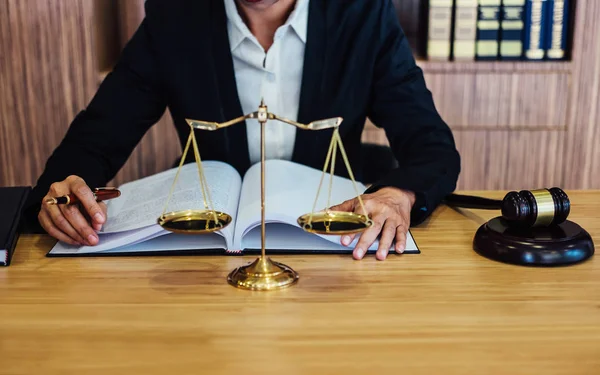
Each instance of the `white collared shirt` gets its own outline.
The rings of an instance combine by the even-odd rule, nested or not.
[[[277,29],[273,44],[266,54],[263,48],[244,22],[239,14],[234,0],[224,0],[228,22],[228,34],[232,54],[239,99],[244,114],[255,112],[263,97],[270,113],[296,121],[298,113],[308,21],[308,0],[297,0],[295,8],[284,25]],[[294,126],[276,121],[268,121],[265,130],[265,159],[280,159],[291,160],[294,148],[296,130]],[[250,161],[254,164],[260,161],[260,124],[254,119],[247,119],[246,123]]]

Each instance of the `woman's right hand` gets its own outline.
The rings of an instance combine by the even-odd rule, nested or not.
[[[107,211],[106,203],[97,202],[94,195],[83,179],[77,176],[71,176],[60,182],[53,183],[50,187],[48,194],[43,198],[40,213],[39,211],[38,219],[41,225],[49,235],[63,242],[78,246],[82,245],[91,246],[98,244],[99,239],[96,233],[106,221]],[[46,199],[60,197],[68,194],[74,194],[81,202],[77,204],[67,205],[62,204],[58,205],[45,204]]]

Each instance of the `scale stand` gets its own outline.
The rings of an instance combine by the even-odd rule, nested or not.
[[[275,120],[295,126],[300,129],[316,131],[334,128],[333,133],[314,203],[312,211],[298,218],[298,224],[307,232],[329,235],[349,234],[362,232],[372,226],[373,222],[368,216],[356,184],[339,132],[339,126],[343,119],[339,117],[315,121],[308,124],[303,124],[277,116],[269,112],[267,107],[262,100],[257,111],[222,123],[186,119],[190,129],[190,134],[163,212],[157,221],[165,229],[175,233],[192,234],[210,233],[223,229],[233,221],[229,214],[215,210],[212,201],[203,169],[200,154],[195,136],[195,130],[215,131],[239,123],[248,119],[257,119],[261,127],[261,256],[252,263],[234,269],[227,278],[229,284],[239,289],[264,291],[281,289],[295,284],[299,277],[296,271],[284,264],[276,262],[266,256],[265,244],[266,240],[265,207],[265,126],[268,120]],[[182,167],[190,147],[192,146],[197,166],[203,199],[204,210],[193,209],[171,212],[166,211]],[[330,200],[338,146],[355,189],[363,214],[330,210]],[[325,175],[330,166],[329,192],[326,210],[319,212],[314,212]]]

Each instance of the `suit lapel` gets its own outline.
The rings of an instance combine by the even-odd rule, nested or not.
[[[239,99],[227,29],[227,19],[223,0],[211,0],[211,7],[211,52],[215,77],[215,92],[219,99],[220,107],[220,121],[226,121],[243,115],[241,104]],[[245,172],[250,165],[246,128],[247,123],[243,122],[218,131],[223,132],[227,149],[225,154],[229,156],[228,162],[241,173]]]
[[[325,1],[314,0],[309,3],[309,12],[306,44],[298,116],[298,122],[305,123],[320,119],[323,114],[322,108],[323,94],[323,71],[325,66],[326,48],[326,22]],[[313,150],[318,140],[323,138],[321,132],[304,130],[297,130],[292,160],[305,165],[312,165],[316,162],[315,153],[308,151]]]

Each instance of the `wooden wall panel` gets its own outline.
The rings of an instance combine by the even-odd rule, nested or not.
[[[576,36],[573,46],[574,64],[574,80],[572,108],[569,120],[570,124],[569,131],[566,135],[565,172],[566,187],[582,189],[600,188],[600,123],[600,21],[600,1],[592,0],[577,0],[577,9]]]
[[[0,186],[11,185],[32,185],[41,172],[46,160],[64,135],[75,114],[85,107],[96,87],[93,34],[93,4],[86,0],[0,0],[0,166]]]
[[[364,130],[362,134],[362,143],[372,143],[381,145],[385,145],[389,146],[389,143],[383,130],[376,128],[372,122],[368,118]]]
[[[573,69],[573,63],[570,61],[545,61],[541,63],[534,62],[512,61],[453,61],[449,63],[446,61],[416,59],[418,64],[426,73],[452,73],[471,74],[494,73],[535,73],[539,74],[546,73],[571,73]]]
[[[462,158],[462,169],[458,185],[459,189],[471,189],[476,186],[482,189],[531,189],[564,185],[562,170],[563,166],[564,131],[459,131],[454,133],[458,149]]]
[[[472,130],[479,129],[562,129],[566,126],[570,76],[568,73],[484,73],[480,74],[464,73],[426,73],[427,84],[433,95],[438,110],[447,123],[455,130],[462,129]]]
[[[415,51],[417,55],[425,55],[426,44],[420,42],[420,36],[426,28],[421,20],[426,16],[424,7],[421,0],[393,0],[401,26],[408,39],[411,46]]]
[[[94,15],[93,19],[94,25],[94,49],[96,56],[97,66],[97,70],[101,71],[105,71],[110,69],[120,51],[119,30],[119,22],[118,17],[119,13],[118,4],[113,0],[92,0],[94,7]]]
[[[120,38],[120,42],[122,46],[126,44],[132,36],[145,16],[144,1],[134,0],[117,0],[118,14],[118,20],[120,27],[119,32]],[[101,1],[103,0],[96,0]]]
[[[530,189],[551,186],[565,186],[563,171],[564,165],[565,131],[558,130],[554,131],[476,130],[454,130],[453,134],[461,157],[461,172],[458,183],[458,189]],[[387,145],[388,141],[383,131],[368,123],[363,136],[363,142]]]

